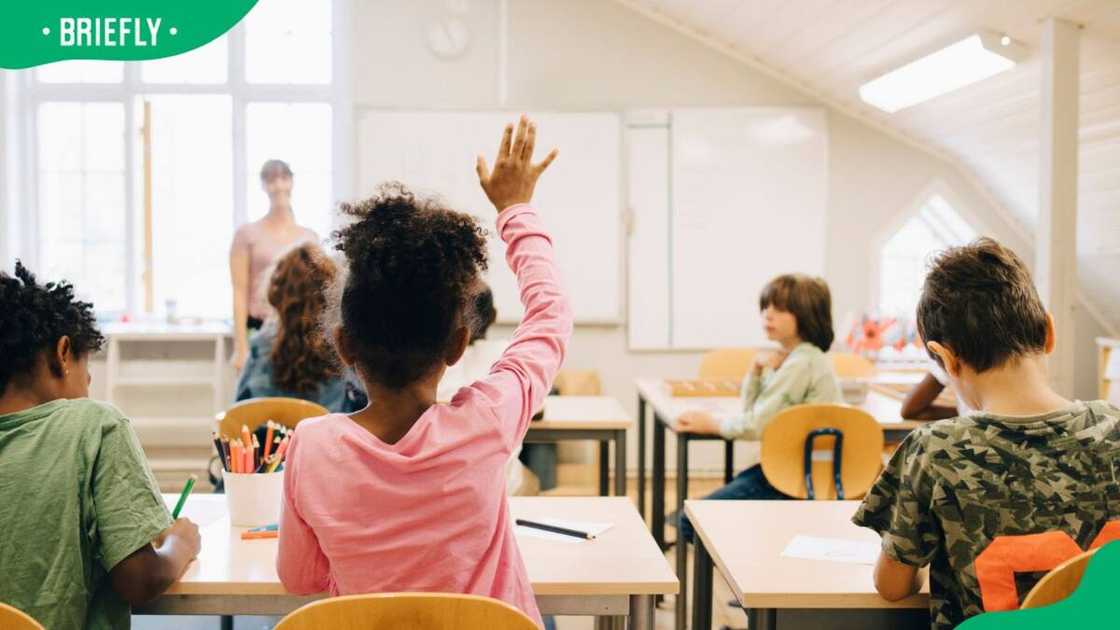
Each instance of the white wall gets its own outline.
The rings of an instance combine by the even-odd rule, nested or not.
[[[353,94],[356,106],[403,108],[493,108],[622,111],[646,107],[788,105],[814,104],[813,100],[795,90],[670,29],[660,26],[608,0],[508,0],[508,61],[505,72],[508,102],[500,102],[500,0],[473,0],[464,19],[472,33],[471,47],[461,59],[442,61],[426,50],[425,25],[440,15],[447,3],[435,0],[405,4],[389,0],[356,0],[353,12]],[[1019,238],[979,191],[950,165],[840,113],[830,112],[830,180],[826,275],[834,295],[834,315],[838,325],[846,313],[862,311],[873,304],[871,242],[877,228],[905,210],[933,181],[941,181],[997,237],[1032,261],[1032,245]],[[625,327],[579,326],[571,346],[567,366],[600,370],[606,391],[636,411],[635,375],[692,376],[697,369],[699,354],[683,352],[632,352],[627,349]],[[718,446],[693,455],[698,467],[719,468]],[[359,182],[356,190],[368,190],[374,182]],[[1089,387],[1096,374],[1080,374]]]

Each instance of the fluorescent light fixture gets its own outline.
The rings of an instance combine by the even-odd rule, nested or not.
[[[1013,67],[1026,56],[1026,48],[1006,35],[982,31],[896,69],[862,85],[859,89],[861,100],[886,112],[892,113],[983,80]]]

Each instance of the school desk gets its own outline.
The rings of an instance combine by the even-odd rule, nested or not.
[[[650,525],[655,540],[663,549],[669,546],[665,539],[665,438],[667,430],[676,433],[676,483],[677,497],[676,508],[679,514],[688,493],[689,457],[689,444],[696,441],[722,440],[725,444],[725,483],[730,481],[734,473],[733,448],[735,442],[716,435],[678,434],[672,429],[675,419],[683,412],[689,410],[706,410],[716,415],[740,412],[740,399],[736,396],[710,397],[672,397],[663,379],[637,379],[639,444],[638,455],[638,510],[644,517],[645,511],[645,445],[646,408],[652,409],[653,425],[652,484]],[[860,407],[874,417],[884,429],[888,441],[900,441],[904,435],[923,423],[919,422],[901,419],[901,401],[871,389]],[[686,554],[677,553],[677,574],[682,577],[682,590],[686,588]],[[685,612],[682,598],[678,598],[676,613],[679,627],[683,627]]]
[[[550,396],[546,399],[543,419],[531,423],[524,442],[551,443],[568,440],[593,440],[599,442],[599,494],[605,496],[609,494],[609,455],[610,443],[614,442],[614,492],[616,496],[626,496],[626,434],[632,423],[631,417],[616,399],[606,396]]]
[[[859,501],[718,501],[688,500],[684,508],[698,535],[695,547],[692,628],[711,628],[713,563],[747,612],[751,630],[772,630],[781,627],[877,628],[929,628],[927,583],[918,594],[893,603],[880,598],[873,586],[873,566],[828,560],[783,557],[782,552],[796,535],[846,540],[878,542],[877,533],[850,523]]]
[[[595,616],[616,627],[627,616],[630,629],[653,630],[654,596],[678,593],[679,582],[630,501],[624,497],[517,497],[509,499],[513,518],[540,519],[557,518],[581,521],[612,523],[612,527],[593,541],[559,542],[518,535],[518,542],[542,614]],[[237,615],[283,615],[325,595],[297,596],[286,593],[276,574],[277,539],[241,540],[240,534],[245,528],[230,528],[224,495],[194,494],[188,500],[182,514],[200,524],[202,539],[200,556],[189,567],[184,577],[156,600],[135,610],[136,614]],[[163,496],[170,506],[178,497],[167,493]]]

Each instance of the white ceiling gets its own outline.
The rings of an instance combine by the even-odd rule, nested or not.
[[[1079,194],[1079,246],[1082,289],[1089,302],[1114,329],[1120,328],[1120,285],[1113,277],[1120,268],[1120,0],[619,0],[645,14],[677,24],[720,47],[789,79],[833,104],[947,154],[972,172],[1017,221],[1032,233],[1038,214],[1038,187],[1040,103],[1039,48],[1043,19],[1054,15],[1083,25],[1081,56],[1081,138]],[[1012,71],[894,114],[886,114],[859,101],[858,88],[863,82],[982,28],[1005,33],[1028,46],[1031,57]]]

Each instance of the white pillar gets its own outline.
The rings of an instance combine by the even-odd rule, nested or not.
[[[1060,394],[1069,396],[1073,395],[1075,354],[1074,307],[1077,284],[1077,256],[1076,237],[1078,189],[1079,73],[1079,26],[1065,20],[1050,18],[1043,22],[1041,75],[1040,212],[1036,242],[1036,262],[1035,279],[1043,301],[1055,319],[1057,346],[1050,360],[1050,380]]]

